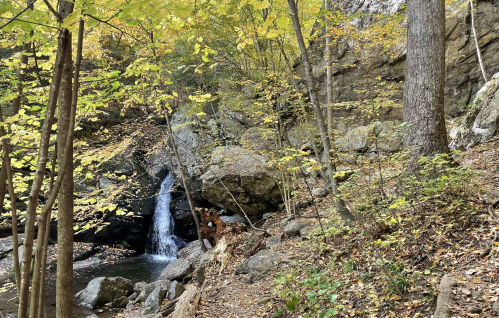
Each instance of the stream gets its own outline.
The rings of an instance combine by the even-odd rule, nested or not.
[[[126,258],[112,263],[78,269],[74,273],[74,286],[73,290],[75,294],[86,287],[91,280],[98,277],[113,277],[120,276],[129,279],[134,283],[143,281],[148,283],[157,279],[168,263],[175,259],[179,248],[186,246],[183,240],[173,235],[174,224],[169,207],[171,199],[170,191],[175,181],[170,173],[161,184],[160,194],[157,198],[157,203],[148,240],[147,254],[135,257]],[[11,289],[0,294],[0,317],[5,316],[9,313],[17,314],[18,304],[15,288]],[[56,270],[48,272],[47,276],[46,309],[48,318],[55,318],[55,297],[56,293],[55,282]],[[74,304],[73,312],[73,318],[84,318],[95,313],[100,318],[115,317],[106,307],[102,312],[93,310]],[[0,289],[5,282],[0,282]]]

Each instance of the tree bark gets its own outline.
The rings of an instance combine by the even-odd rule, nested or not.
[[[62,179],[61,187],[58,198],[59,205],[58,214],[58,237],[56,295],[56,318],[73,317],[73,243],[74,239],[73,224],[74,200],[73,194],[74,190],[73,167],[73,136],[78,98],[79,84],[79,75],[82,57],[84,21],[80,18],[79,27],[77,53],[73,82],[71,80],[72,68],[68,67],[67,73],[63,82],[67,87],[65,91],[68,94],[62,96],[58,108],[59,113],[58,140],[66,140],[66,149],[59,148],[58,156],[64,164],[64,168],[67,171]],[[73,10],[73,4],[66,1],[66,5]]]
[[[325,24],[325,51],[324,56],[326,64],[326,88],[327,94],[326,98],[327,112],[327,129],[329,138],[331,143],[334,139],[334,132],[333,123],[334,119],[333,108],[333,78],[332,65],[331,42],[331,38],[328,33],[329,31],[327,15],[326,14]],[[324,9],[327,14],[329,7],[329,0],[324,0]]]
[[[477,56],[482,74],[483,77],[486,83],[488,79],[482,60],[481,52],[479,44],[475,26],[474,11],[475,11],[473,1],[475,0],[470,0],[469,2],[470,6],[471,22],[471,26],[474,37],[477,54]]]
[[[337,211],[343,220],[348,221],[356,219],[346,205],[344,201],[340,196],[337,181],[334,177],[334,173],[336,169],[335,165],[332,159],[331,145],[326,126],[323,114],[320,108],[317,91],[315,87],[315,81],[313,77],[312,70],[306,46],[304,41],[300,23],[299,21],[297,8],[294,0],[288,0],[289,7],[293,25],[299,45],[301,53],[302,61],[304,65],[308,88],[312,105],[313,105],[322,142],[324,149],[324,153],[327,160],[328,173],[333,194],[335,198],[335,203]]]
[[[58,50],[54,70],[47,108],[41,134],[37,166],[33,183],[31,187],[28,204],[25,231],[24,249],[21,270],[21,289],[19,297],[19,303],[18,318],[26,318],[28,313],[28,306],[30,273],[33,248],[36,213],[40,191],[42,186],[48,158],[48,153],[50,141],[50,134],[61,83],[63,69],[67,54],[69,53],[67,49],[69,43],[68,32],[60,32],[59,39]]]
[[[41,288],[44,284],[41,283],[42,273],[46,270],[46,266],[43,262],[46,249],[45,242],[46,233],[49,229],[51,211],[57,195],[59,199],[58,228],[58,236],[62,236],[60,232],[61,223],[66,226],[67,222],[68,204],[71,203],[70,216],[71,231],[72,227],[73,179],[69,172],[73,170],[72,167],[73,158],[72,151],[72,132],[74,129],[74,120],[72,117],[76,112],[72,113],[72,74],[73,76],[71,34],[67,29],[63,28],[60,33],[67,33],[68,42],[66,47],[68,54],[65,55],[65,60],[58,99],[58,142],[62,143],[65,147],[58,147],[58,156],[61,160],[59,175],[54,187],[51,189],[49,197],[43,208],[39,218],[37,246],[35,254],[35,262],[33,274],[30,307],[30,318],[36,318],[39,313]],[[67,249],[66,240],[59,241],[58,237],[58,262],[57,271],[59,279],[60,267],[68,262],[68,257],[67,253],[61,256],[59,250],[63,250]],[[63,2],[60,6],[60,13],[64,18],[71,13],[73,9],[73,4],[69,2]],[[71,242],[69,261],[71,264],[71,274],[69,278],[65,276],[65,280],[69,280],[71,284],[70,290],[63,290],[64,293],[70,292],[72,300],[72,231],[71,233]],[[57,296],[60,296],[59,286],[56,286],[56,313],[60,310],[57,301]],[[64,317],[72,317],[72,305],[70,300],[70,313]],[[67,191],[70,191],[71,196],[70,201],[67,197]],[[61,306],[67,306],[68,299],[64,298],[66,302]]]
[[[408,0],[408,25],[406,71],[404,93],[404,104],[403,115],[404,119],[409,125],[404,141],[405,146],[410,148],[415,158],[422,156],[432,156],[436,154],[449,152],[445,123],[444,108],[445,62],[445,0]]]

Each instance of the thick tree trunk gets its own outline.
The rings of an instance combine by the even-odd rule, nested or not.
[[[408,131],[404,141],[405,146],[410,148],[415,156],[431,156],[436,154],[449,152],[445,123],[444,108],[445,62],[445,0],[408,0],[408,26],[406,72],[404,95],[404,108],[403,113],[404,119],[409,125]]]
[[[334,162],[332,160],[331,145],[327,130],[327,129],[323,114],[320,108],[317,91],[315,87],[315,81],[313,77],[312,70],[306,46],[303,37],[295,0],[288,0],[288,3],[294,28],[301,52],[302,61],[304,65],[308,88],[312,105],[313,105],[320,133],[325,155],[327,159],[328,166],[328,174],[331,184],[332,191],[335,198],[335,203],[337,211],[343,220],[348,221],[356,219],[346,205],[344,201],[340,196],[337,181],[333,176],[336,169]]]

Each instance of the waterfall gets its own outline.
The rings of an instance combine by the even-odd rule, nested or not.
[[[176,260],[178,248],[177,243],[184,243],[181,239],[173,235],[174,223],[170,210],[171,195],[170,191],[175,182],[172,173],[169,173],[162,183],[161,186],[160,193],[156,200],[156,207],[153,218],[153,222],[151,228],[148,239],[149,243],[146,253],[153,254],[157,257],[169,260]]]

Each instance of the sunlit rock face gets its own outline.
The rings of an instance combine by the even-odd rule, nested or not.
[[[361,45],[351,40],[345,41],[341,39],[333,46],[334,102],[362,101],[380,95],[376,88],[380,81],[385,81],[385,87],[390,87],[389,99],[402,105],[403,83],[405,75],[405,38],[403,37],[398,41],[389,45],[388,51],[382,46],[363,49]],[[453,117],[464,114],[466,105],[472,102],[475,95],[485,83],[480,70],[471,25],[470,11],[465,0],[458,0],[447,6],[446,35],[446,114]],[[337,0],[331,2],[331,10],[339,10],[348,15],[359,15],[348,22],[355,26],[356,32],[372,27],[388,14],[401,13],[398,25],[402,28],[400,33],[404,36],[406,0],[361,0],[343,1]],[[499,61],[496,57],[499,47],[499,16],[497,12],[499,5],[498,1],[480,1],[475,8],[475,23],[484,66],[489,78],[499,71]],[[323,56],[324,42],[322,38],[312,43],[311,48],[314,75],[318,80],[320,100],[325,101],[326,91],[326,64]],[[389,105],[381,110],[379,120],[396,120],[402,117],[401,109]],[[351,115],[355,113],[356,107],[338,110],[338,115]],[[303,66],[297,65],[298,73],[303,75]],[[368,60],[362,67],[358,67],[360,60]],[[387,36],[396,31],[388,28]],[[302,88],[307,88],[303,81]]]

